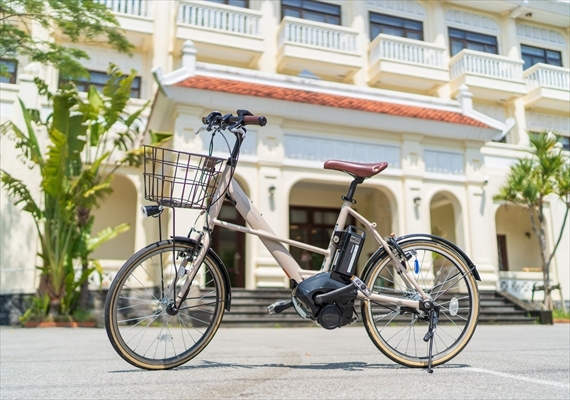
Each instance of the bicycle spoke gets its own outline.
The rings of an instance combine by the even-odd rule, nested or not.
[[[477,319],[478,300],[472,272],[467,264],[445,245],[440,245],[437,239],[417,239],[401,245],[404,254],[412,254],[409,264],[412,268],[417,261],[420,267],[417,273],[412,274],[421,288],[439,308],[438,324],[432,339],[433,353],[432,365],[438,365],[459,353],[471,336]],[[414,311],[402,307],[403,312],[394,304],[369,301],[363,303],[363,318],[371,339],[383,353],[396,362],[410,366],[427,366],[430,345],[422,340],[429,329],[426,312],[420,310]],[[395,271],[392,260],[387,256],[379,260],[367,279],[367,283],[374,293],[389,295],[396,298],[418,300],[420,295],[413,289],[404,288]]]

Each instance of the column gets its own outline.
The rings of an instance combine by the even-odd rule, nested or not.
[[[403,213],[403,218],[404,222],[399,225],[405,230],[399,234],[422,233],[429,232],[429,203],[423,192],[423,182],[425,171],[425,164],[423,158],[423,148],[421,142],[424,136],[413,134],[403,134],[402,155],[403,187],[404,185],[403,203],[400,207]]]
[[[367,87],[368,83],[367,69],[369,64],[368,57],[368,45],[370,42],[368,28],[368,11],[365,1],[351,1],[345,2],[344,11],[344,18],[343,25],[348,26],[354,29],[358,30],[357,44],[362,57],[363,65],[364,67],[358,70],[352,78],[354,85],[359,86]]]
[[[257,183],[255,201],[256,206],[262,214],[265,220],[278,237],[289,237],[288,221],[289,195],[282,182],[282,164],[284,156],[283,133],[281,126],[283,119],[272,117],[264,128],[258,130],[258,139],[257,154],[258,158]],[[254,256],[255,275],[254,280],[255,287],[288,287],[288,279],[286,275],[267,249],[262,243],[257,240],[257,251]]]
[[[492,207],[492,193],[486,189],[485,177],[483,167],[483,156],[480,151],[482,143],[478,142],[466,142],[465,147],[466,202],[467,224],[465,231],[465,240],[466,248],[463,249],[475,264],[481,277],[479,284],[481,290],[495,290],[498,280],[498,269],[496,263],[497,258],[496,237]]]

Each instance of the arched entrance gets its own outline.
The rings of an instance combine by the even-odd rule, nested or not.
[[[96,259],[105,260],[120,260],[121,264],[133,255],[135,251],[136,222],[137,204],[137,192],[135,186],[127,176],[116,173],[111,183],[111,187],[113,191],[102,203],[99,209],[93,211],[94,221],[92,232],[93,237],[102,230],[109,227],[114,227],[123,223],[128,223],[130,227],[129,230],[119,235],[115,238],[102,244],[98,249],[93,252],[92,257]]]
[[[289,238],[321,248],[326,248],[332,235],[342,202],[341,196],[346,194],[349,185],[327,182],[302,181],[295,184],[290,192],[289,201]],[[356,191],[354,209],[371,222],[376,222],[379,233],[386,235],[393,231],[393,217],[396,213],[392,209],[392,204],[387,195],[380,189],[360,185]],[[320,269],[324,256],[290,246],[290,252],[303,269]],[[358,273],[362,270],[367,260],[378,248],[376,242],[371,238],[367,237],[365,241],[358,265]],[[350,216],[347,225],[354,225],[359,228],[364,228]]]
[[[432,198],[430,204],[430,221],[432,234],[446,239],[462,247],[464,246],[464,240],[463,225],[461,207],[456,198],[451,194],[447,192],[437,192]]]
[[[498,264],[499,271],[541,272],[541,265],[540,250],[538,242],[532,228],[529,217],[528,210],[524,207],[516,205],[501,205],[496,213],[495,218],[497,238]]]

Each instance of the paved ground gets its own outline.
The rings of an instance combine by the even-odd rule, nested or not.
[[[125,362],[114,352],[103,329],[38,328],[34,329],[1,328],[0,397],[4,399],[56,398],[65,399],[199,399],[219,398],[370,399],[386,398],[432,399],[570,399],[570,324],[558,324],[553,326],[479,326],[469,346],[456,358],[430,375],[423,370],[408,369],[394,364],[377,351],[362,327],[346,327],[332,332],[317,328],[222,328],[207,349],[191,362],[175,370],[154,372],[138,370]]]

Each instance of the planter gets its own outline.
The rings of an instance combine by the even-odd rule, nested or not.
[[[59,327],[69,327],[73,328],[84,327],[96,327],[96,322],[92,321],[90,322],[25,322],[24,325],[25,328],[32,328],[39,327],[37,328]]]

